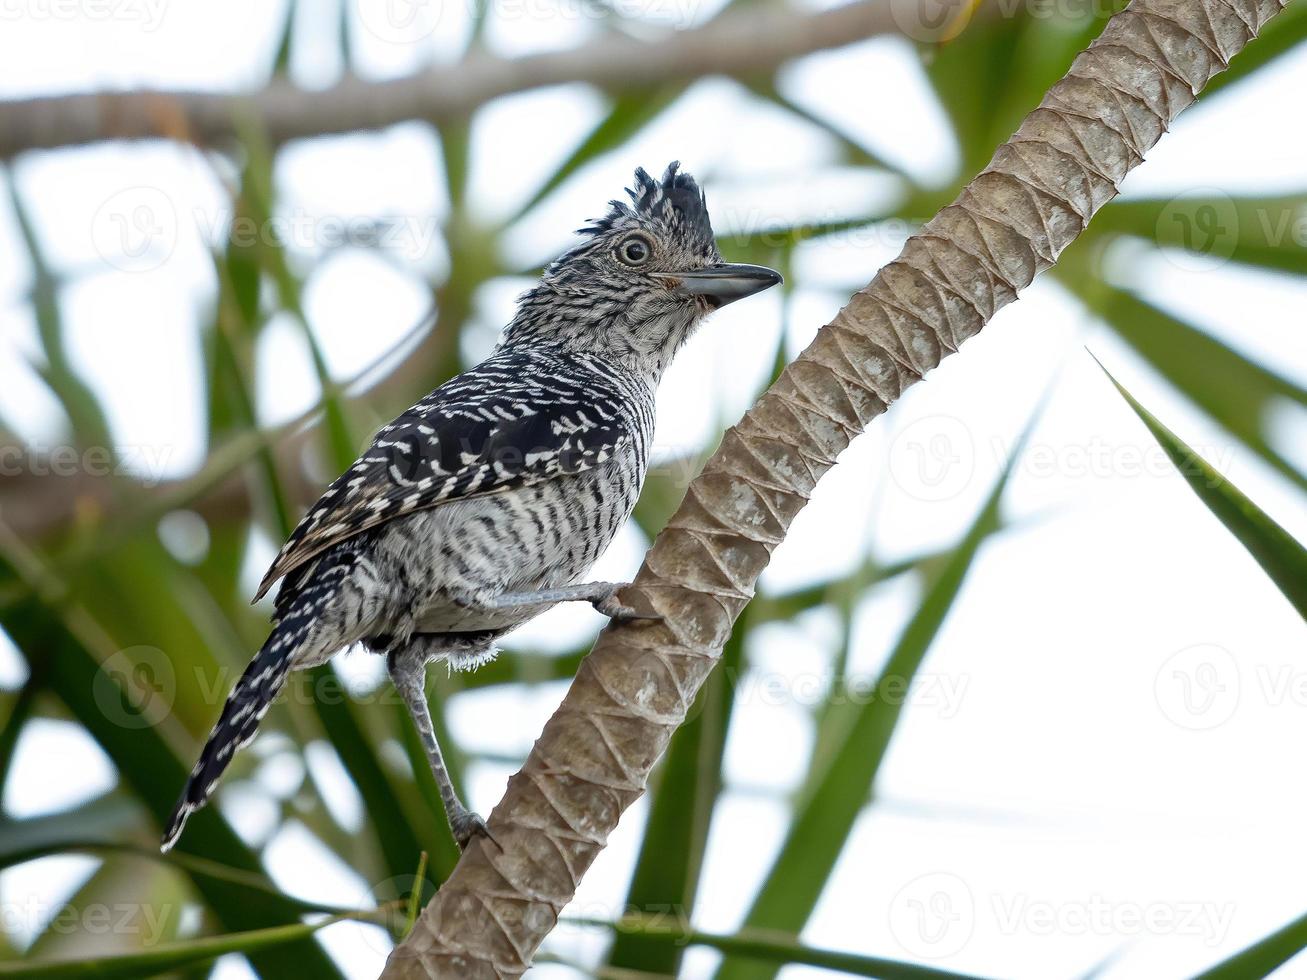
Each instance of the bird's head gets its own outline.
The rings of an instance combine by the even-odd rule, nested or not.
[[[704,195],[691,175],[672,162],[659,182],[642,169],[635,171],[635,185],[627,191],[631,202],[611,201],[608,214],[579,230],[583,240],[547,267],[538,285],[523,296],[516,316],[505,332],[504,344],[553,343],[609,355],[657,378],[702,318],[711,311],[782,281],[780,274],[760,266],[725,263],[716,246]]]

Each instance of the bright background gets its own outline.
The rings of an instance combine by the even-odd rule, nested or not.
[[[1201,504],[1097,366],[1093,357],[1299,540],[1307,540],[1307,138],[1293,105],[1307,91],[1307,45],[1258,67],[1189,111],[1121,189],[1142,206],[1068,252],[1068,271],[1045,278],[877,422],[821,485],[761,583],[770,597],[828,585],[824,600],[787,620],[753,625],[744,650],[693,922],[718,933],[742,924],[808,775],[845,628],[850,629],[845,677],[865,684],[880,668],[930,580],[919,559],[952,548],[971,524],[1005,466],[1004,528],[985,543],[916,677],[873,791],[801,936],[807,943],[1000,977],[1182,978],[1240,949],[1306,909],[1307,629],[1270,580]],[[1052,17],[979,17],[942,55],[902,37],[877,38],[788,64],[766,94],[724,77],[703,79],[610,151],[573,155],[614,102],[585,86],[564,86],[493,101],[475,116],[465,148],[467,185],[451,196],[448,166],[452,130],[415,122],[372,133],[299,141],[280,149],[272,166],[285,255],[327,373],[339,382],[391,352],[377,379],[402,356],[430,357],[412,332],[449,276],[465,276],[466,314],[436,329],[462,332],[456,349],[471,364],[491,346],[531,273],[631,179],[678,158],[705,186],[726,258],[765,261],[785,269],[788,286],[721,311],[683,351],[659,392],[658,455],[665,517],[696,461],[772,375],[944,203],[1063,69],[1086,25],[1080,5]],[[49,506],[26,470],[53,446],[83,445],[38,325],[35,264],[17,218],[21,207],[52,280],[66,366],[100,406],[125,477],[170,486],[195,473],[222,440],[247,427],[215,428],[211,342],[240,162],[162,141],[27,153],[8,163],[0,196],[0,427],[26,450],[0,483],[0,521],[31,525],[25,507]],[[137,87],[218,91],[258,89],[269,79],[287,7],[112,2],[113,16],[6,5],[0,30],[0,98]],[[367,837],[372,810],[302,705],[269,716],[270,727],[225,780],[217,806],[285,893],[341,906],[369,905],[380,865],[342,856],[325,829]],[[168,606],[212,636],[225,672],[179,727],[159,726],[186,768],[239,664],[227,650],[254,650],[267,604],[238,614],[280,541],[264,495],[254,515],[223,523],[185,506],[160,517],[150,559],[200,583],[212,600],[198,613],[195,589],[138,595],[124,576],[114,601]],[[542,665],[587,647],[601,620],[587,610],[558,609],[513,635],[513,673],[475,690],[442,690],[471,805],[485,814],[497,800],[568,683]],[[148,844],[158,831],[116,763],[56,694],[42,688],[19,723],[8,726],[0,839],[56,816],[127,806],[115,835]],[[90,955],[131,941],[89,929],[51,931],[65,903],[109,901],[147,876],[158,891],[133,903],[179,911],[165,939],[215,930],[183,874],[138,857],[59,854],[0,871],[5,954]],[[287,422],[324,397],[304,330],[265,278],[244,364],[262,427]],[[460,2],[423,8],[410,33],[388,27],[384,6],[346,6],[351,70],[370,80],[452,61],[465,48],[473,20]],[[568,46],[629,26],[583,6],[492,4],[479,42],[503,57]],[[1187,370],[1208,353],[1180,344],[1145,357],[1085,299],[1125,292],[1221,344],[1210,375]],[[337,81],[345,67],[335,0],[302,0],[294,9],[289,78],[310,90]],[[606,919],[620,915],[645,829],[646,801],[638,803],[585,880],[572,912]],[[1158,247],[1152,239],[1174,233],[1174,201],[1277,199],[1205,248]],[[1220,378],[1225,361],[1259,365],[1281,378],[1235,424],[1184,380]],[[391,940],[377,926],[333,925],[319,935],[346,977],[375,977]],[[605,960],[605,931],[560,926],[534,976],[585,976]],[[113,505],[21,534],[25,546],[57,565],[113,523]],[[442,378],[419,362],[408,387],[346,401],[354,444]],[[0,635],[0,717],[10,715],[43,653]],[[358,650],[335,666],[369,715],[386,687],[382,663]],[[594,572],[630,578],[649,542],[632,524]],[[178,654],[147,619],[107,628],[118,647]],[[639,18],[690,27],[715,15],[717,4],[666,4]],[[908,570],[833,599],[867,559]],[[112,563],[66,566],[89,607]],[[491,244],[463,264],[451,228],[469,226]],[[720,956],[689,950],[680,976],[712,976]],[[758,232],[781,225],[814,233],[801,243],[758,243]],[[338,243],[373,220],[391,222],[381,244]],[[961,51],[1012,67],[970,80]],[[1257,264],[1239,252],[1246,237],[1265,239],[1278,258]],[[213,547],[225,538],[236,572],[212,575]],[[382,756],[406,764],[395,732],[376,736]],[[217,965],[222,980],[254,974],[238,956]],[[307,483],[314,488],[336,472],[320,451]],[[870,224],[821,236],[822,224],[858,217]],[[517,214],[560,168],[563,180],[542,201]],[[1040,60],[1037,39],[1057,36],[1059,53]]]

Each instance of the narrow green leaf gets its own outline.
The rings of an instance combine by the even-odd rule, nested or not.
[[[1161,245],[1198,253],[1214,264],[1226,260],[1261,268],[1307,276],[1307,249],[1303,249],[1307,225],[1307,193],[1267,197],[1234,197],[1222,195],[1185,195],[1164,199],[1120,200],[1110,203],[1096,218],[1091,231],[1092,236],[1127,234]]]
[[[1307,550],[1236,487],[1165,426],[1133,397],[1104,367],[1105,374],[1152,434],[1200,500],[1239,541],[1301,615],[1307,619]]]
[[[63,811],[29,818],[0,820],[0,868],[11,866],[82,842],[114,840],[141,827],[143,806],[124,789],[116,789]]]
[[[896,166],[882,159],[837,123],[824,117],[786,96],[778,89],[775,77],[740,79],[759,97],[773,104],[787,113],[821,130],[836,143],[842,156],[842,162],[847,165],[871,167],[896,175],[903,180],[911,182],[910,176]]]
[[[313,924],[297,924],[253,930],[162,945],[144,952],[90,959],[46,962],[0,963],[0,976],[46,980],[118,980],[144,980],[171,971],[207,962],[232,953],[248,955],[296,943],[302,944],[317,931],[342,921],[372,919],[376,913],[365,912],[333,916]],[[315,976],[303,964],[298,968],[288,967],[287,972],[272,974],[278,976]]]
[[[251,356],[253,326],[239,294],[239,286],[229,257],[215,256],[215,265],[219,280],[219,299],[217,325],[213,338],[214,361],[219,384],[229,400],[228,407],[235,424],[251,432],[258,428],[253,390],[246,377],[252,372],[247,364]],[[261,445],[254,457],[261,475],[261,484],[272,512],[271,516],[275,532],[283,538],[289,535],[294,525],[292,515],[293,509],[278,473],[276,457],[266,445]]]
[[[1298,486],[1307,489],[1307,477],[1268,440],[1264,432],[1265,418],[1277,398],[1307,406],[1307,391],[1250,360],[1207,333],[1151,305],[1130,293],[1110,287],[1087,288],[1083,282],[1064,279],[1091,309],[1106,320],[1113,329],[1194,404]]]
[[[731,956],[767,964],[767,969],[772,972],[787,964],[810,965],[853,975],[879,978],[883,980],[976,980],[965,975],[914,964],[801,945],[791,935],[747,929],[732,935],[706,933],[664,916],[630,916],[615,922],[599,919],[567,918],[562,921],[572,924],[605,927],[621,935],[638,935],[660,944],[671,944],[679,947],[698,945],[716,949]]]
[[[781,256],[787,261],[794,248],[807,241],[855,230],[873,228],[878,216],[865,214],[848,218],[799,224],[779,224],[749,229],[738,233],[719,235],[718,242],[721,251],[733,261],[748,261],[758,263],[776,263]]]
[[[255,257],[274,285],[282,308],[291,314],[305,339],[320,388],[330,460],[336,469],[343,470],[355,462],[359,441],[351,430],[346,406],[334,386],[324,353],[303,309],[302,300],[303,284],[293,272],[283,244],[276,235],[275,212],[275,191],[273,185],[273,158],[260,124],[251,118],[241,121],[242,142],[248,158],[242,181],[241,205],[262,232],[256,236]]]
[[[873,698],[862,704],[840,703],[827,713],[822,722],[839,733],[834,736],[819,736],[817,744],[827,746],[827,759],[815,759],[799,799],[790,829],[745,919],[746,928],[798,933],[804,927],[824,888],[858,816],[866,804],[902,711],[902,697]],[[948,613],[982,544],[1001,527],[999,503],[1024,441],[1023,437],[974,523],[940,569],[894,647],[878,681],[877,690],[907,690]],[[718,980],[770,980],[778,968],[732,957],[724,961],[717,974]]]
[[[952,125],[962,157],[960,172],[966,174],[977,172],[987,163],[995,145],[1002,142],[1015,129],[1021,115],[1011,118],[1010,99],[1005,98],[1014,64],[1019,64],[1017,53],[1025,25],[1033,18],[1022,8],[1011,16],[975,16],[960,34],[943,44],[930,47],[925,63],[926,74]]]
[[[45,364],[37,366],[37,371],[60,403],[69,420],[73,438],[80,447],[102,447],[112,451],[114,444],[106,418],[97,398],[72,367],[64,342],[64,325],[58,298],[58,283],[54,271],[49,267],[25,206],[11,176],[7,183],[11,204],[30,264],[33,278],[30,295]]]
[[[294,28],[297,4],[295,0],[288,0],[285,17],[273,63],[272,73],[276,76],[284,77],[289,74]]]
[[[422,885],[425,881],[428,858],[427,852],[423,851],[420,856],[419,862],[415,878],[416,883],[409,897],[403,935],[404,939],[411,933],[421,906],[422,892]]]
[[[649,91],[620,94],[613,99],[606,114],[562,163],[561,162],[505,223],[511,224],[527,214],[565,181],[587,164],[602,155],[619,147],[640,131],[684,93],[687,83],[673,82]]]
[[[996,145],[1003,141],[1024,115],[1038,105],[1044,95],[1069,69],[1075,58],[1100,34],[1110,17],[1126,6],[1127,0],[1107,0],[1091,4],[1059,6],[1055,11],[1041,10],[1025,23],[1018,42],[1010,76],[995,114],[998,129],[992,133]],[[999,132],[1007,124],[1009,129]]]
[[[28,680],[13,699],[9,712],[0,731],[0,787],[6,786],[15,748],[22,730],[31,716],[37,694],[45,687],[44,671],[38,674],[29,675]]]
[[[155,844],[146,845],[110,839],[64,839],[35,846],[18,847],[0,846],[0,869],[51,856],[72,854],[115,855],[131,857],[173,868],[193,878],[205,878],[272,897],[303,913],[316,914],[343,914],[353,910],[304,900],[281,892],[263,874],[225,865],[200,856],[172,851],[163,855]],[[80,810],[69,815],[80,815]]]
[[[1277,931],[1237,954],[1197,976],[1194,980],[1257,980],[1268,976],[1307,947],[1307,914],[1292,921]]]

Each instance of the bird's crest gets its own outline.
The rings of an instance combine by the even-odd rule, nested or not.
[[[580,234],[592,236],[600,235],[619,227],[644,225],[652,223],[662,226],[668,233],[688,240],[687,244],[711,247],[714,237],[704,193],[690,173],[681,171],[679,162],[673,161],[665,170],[661,180],[655,180],[644,168],[636,168],[633,187],[627,189],[631,204],[613,199],[608,214],[578,230]]]

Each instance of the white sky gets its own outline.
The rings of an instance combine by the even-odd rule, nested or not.
[[[846,454],[815,495],[763,579],[771,590],[822,580],[873,553],[889,561],[952,543],[971,520],[1039,399],[1048,400],[1004,504],[1015,527],[986,546],[930,655],[868,807],[804,937],[808,942],[1008,978],[1077,977],[1111,956],[1104,978],[1187,977],[1304,911],[1306,781],[1289,778],[1307,732],[1307,631],[1290,606],[1184,485],[1084,350],[1089,347],[1140,399],[1302,540],[1307,534],[1303,496],[1193,410],[1126,347],[1053,286],[1042,282],[907,396]],[[203,249],[223,232],[224,198],[210,161],[177,147],[152,144],[29,154],[7,171],[38,224],[51,262],[72,278],[61,296],[73,362],[104,400],[116,440],[141,471],[157,478],[187,473],[203,458],[199,326],[214,288]],[[323,254],[324,217],[399,221],[390,259],[346,249],[315,266],[304,302],[335,376],[348,376],[400,337],[423,313],[425,278],[448,268],[433,222],[448,211],[436,141],[426,128],[409,124],[375,135],[322,139],[285,148],[276,167],[284,214],[309,229],[295,247],[306,261]],[[630,145],[590,165],[509,232],[506,258],[525,267],[549,255],[626,183],[634,165],[660,168],[673,157],[706,178],[719,232],[874,208],[891,199],[891,183],[835,168],[829,139],[721,80],[705,80]],[[48,3],[5,18],[0,40],[0,98],[142,84],[223,90],[258,84],[266,72],[281,5],[110,0],[114,16],[62,15]],[[833,619],[822,611],[758,632],[727,749],[728,790],[714,822],[696,920],[706,930],[734,929],[786,828],[786,796],[803,780],[814,731],[804,693],[828,679]],[[665,455],[700,445],[747,406],[782,333],[794,353],[898,247],[891,234],[882,242],[808,244],[796,258],[799,287],[786,306],[775,291],[723,311],[681,355],[663,388],[657,442]],[[1187,114],[1125,186],[1127,195],[1171,195],[1206,186],[1229,194],[1302,191],[1307,183],[1307,134],[1285,121],[1286,94],[1307,90],[1307,50]],[[948,181],[958,161],[947,127],[905,45],[882,39],[806,59],[782,74],[785,93],[838,122],[926,184]],[[1301,384],[1307,383],[1303,282],[1151,254],[1125,272],[1138,290]],[[472,152],[474,209],[488,219],[510,213],[598,117],[603,103],[587,90],[565,87],[498,101],[479,117]],[[266,739],[257,778],[225,787],[220,804],[243,835],[267,847],[268,869],[288,892],[346,904],[366,901],[368,886],[297,824],[276,829],[270,799],[295,792],[304,762]],[[1,206],[0,304],[0,415],[42,446],[61,439],[61,416],[27,364],[37,353],[25,262],[7,202]],[[109,761],[70,725],[42,721],[26,730],[3,800],[11,816],[49,813],[112,783]],[[352,10],[359,70],[373,78],[399,74],[458,52],[469,21],[461,4],[419,8],[409,32],[387,26],[379,3]],[[557,684],[465,694],[450,705],[449,723],[466,748],[495,756],[524,754],[565,688]],[[17,941],[30,937],[95,865],[88,859],[52,859],[0,873],[0,903]],[[286,419],[314,403],[318,390],[294,324],[275,323],[262,339],[257,401],[264,421]],[[489,41],[504,54],[567,45],[593,32],[593,22],[537,5],[496,5]],[[915,581],[894,581],[869,593],[856,618],[854,669],[875,671],[920,594]],[[634,806],[584,883],[575,908],[588,916],[618,913],[645,816]],[[303,3],[294,72],[303,85],[324,86],[341,70],[339,51],[320,25],[337,17],[331,0]],[[340,924],[322,938],[352,977],[375,977],[389,945],[376,929]],[[590,611],[563,608],[522,630],[522,641],[562,649],[598,626]],[[322,745],[306,761],[342,820],[356,825],[365,806]],[[522,280],[502,280],[478,295],[481,346],[507,317]],[[1268,424],[1285,452],[1307,466],[1307,412],[1285,407]],[[488,813],[513,767],[488,761],[471,769],[471,804]],[[602,561],[597,578],[629,577],[647,544],[630,529]],[[589,963],[603,951],[602,935],[561,929],[548,948]],[[112,218],[148,204],[163,231],[145,245]],[[340,669],[361,685],[380,681],[377,661],[351,653]],[[655,5],[674,24],[703,18],[716,4]],[[22,683],[14,653],[0,646],[0,684]],[[683,975],[706,977],[717,957],[693,950]],[[763,697],[763,679],[778,679],[792,697]],[[218,968],[224,980],[250,974],[236,958]],[[562,967],[539,967],[539,978],[578,975]],[[50,786],[50,769],[82,777]],[[784,980],[818,974],[789,967]]]

